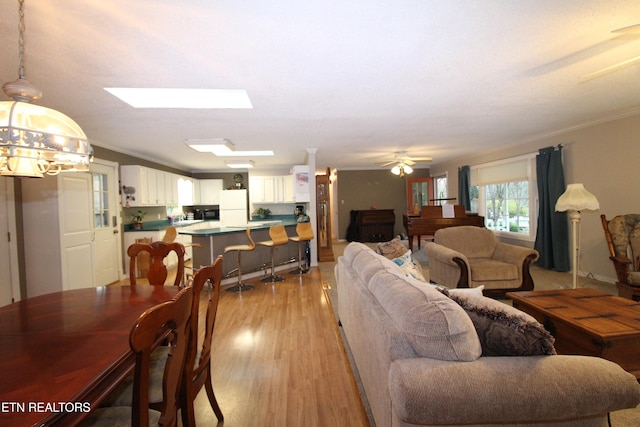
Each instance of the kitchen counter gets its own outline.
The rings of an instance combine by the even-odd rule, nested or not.
[[[182,230],[178,229],[179,234],[195,236],[210,236],[221,235],[240,232],[244,234],[248,225],[252,230],[267,230],[273,225],[284,225],[285,227],[294,226],[298,223],[292,215],[278,219],[275,217],[263,220],[255,220],[249,221],[247,225],[221,225],[219,221],[207,221],[207,226],[200,226],[196,229],[190,229]]]
[[[224,254],[225,247],[233,245],[249,244],[246,235],[247,225],[229,225],[223,226],[217,221],[210,221],[205,225],[200,225],[196,228],[178,229],[178,234],[192,237],[193,249],[193,268],[211,264],[219,254],[224,256],[223,267],[223,277],[234,277],[225,281],[225,284],[234,282],[236,279],[234,275],[237,268],[237,255],[234,251]],[[251,230],[251,237],[256,242],[270,240],[269,229],[272,225],[284,225],[288,236],[295,236],[297,222],[294,216],[273,216],[264,220],[249,221],[248,225]],[[255,250],[242,253],[242,269],[244,277],[254,276],[262,274],[265,268],[270,268],[270,249],[266,247],[256,246]],[[292,243],[276,247],[274,254],[275,266],[289,264],[283,268],[289,270],[295,268],[298,252],[297,244]]]
[[[196,224],[209,223],[218,223],[219,221],[190,220],[186,220],[172,223],[168,220],[159,220],[155,221],[151,221],[143,222],[143,229],[137,229],[133,228],[133,224],[124,224],[124,232],[134,232],[157,231],[164,231],[167,226],[174,225],[177,229],[188,227]]]

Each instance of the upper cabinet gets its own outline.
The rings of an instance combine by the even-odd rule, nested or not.
[[[125,165],[120,167],[121,175],[121,184],[122,204],[126,207],[151,206],[178,206],[183,201],[193,201],[193,180],[187,177],[142,166],[134,165]],[[183,194],[183,190],[191,189],[191,193]],[[192,184],[183,184],[182,181],[190,181]]]
[[[203,179],[199,180],[200,198],[199,205],[219,205],[220,197],[220,193],[223,189],[223,179]]]
[[[249,194],[251,203],[294,203],[294,184],[292,175],[284,176],[252,176],[249,180]]]
[[[250,176],[249,181],[249,194],[251,203],[291,203],[310,202],[309,179],[309,168],[305,165],[294,166],[290,175],[270,176]]]
[[[129,165],[120,167],[120,173],[122,201],[122,205],[126,207],[150,206],[157,204],[157,187],[155,170],[141,166]],[[153,204],[151,201],[153,198]]]

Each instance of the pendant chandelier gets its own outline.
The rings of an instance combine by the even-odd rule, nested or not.
[[[14,101],[0,101],[0,175],[18,177],[42,177],[46,174],[55,175],[62,171],[87,171],[93,158],[93,150],[80,126],[67,116],[55,110],[31,104],[42,96],[42,92],[25,79],[24,54],[24,0],[18,0],[19,8],[19,62],[18,79],[3,85],[3,89],[6,95]]]

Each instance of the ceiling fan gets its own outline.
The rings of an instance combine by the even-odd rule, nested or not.
[[[384,167],[389,166],[395,164],[403,164],[408,166],[412,166],[419,162],[431,162],[433,158],[429,157],[415,157],[407,155],[407,151],[398,151],[393,154],[393,158],[391,160],[379,162],[375,163],[379,166]]]
[[[418,162],[431,162],[433,158],[429,157],[416,157],[408,156],[406,151],[394,152],[393,160],[383,162],[378,162],[377,164],[382,167],[394,165],[391,170],[392,173],[401,177],[405,177],[405,174],[410,174],[413,172],[413,168],[411,166]]]
[[[583,76],[581,80],[586,81],[598,78],[612,73],[624,67],[632,65],[640,61],[640,56],[635,56],[635,57],[619,62]],[[629,40],[640,39],[640,24],[636,24],[629,26],[620,28],[610,31],[616,35],[615,39],[627,39]]]

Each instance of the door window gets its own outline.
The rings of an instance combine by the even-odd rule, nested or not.
[[[106,174],[92,173],[93,191],[93,206],[94,228],[103,228],[110,227],[109,220],[110,216],[108,198],[108,180]]]

